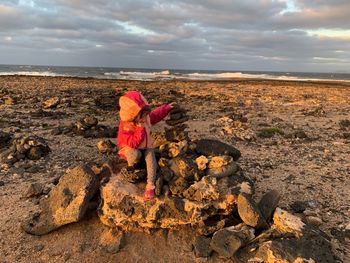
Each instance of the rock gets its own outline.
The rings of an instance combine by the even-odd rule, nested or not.
[[[217,180],[215,177],[205,176],[200,181],[193,184],[183,193],[184,197],[190,200],[197,201],[201,202],[205,200],[218,200],[220,195],[218,187]]]
[[[218,180],[217,189],[219,193],[219,198],[215,200],[203,200],[203,203],[182,198],[183,193],[191,184],[182,177],[174,177],[169,184],[170,191],[172,195],[168,195],[164,193],[164,197],[155,199],[149,202],[144,202],[143,198],[144,186],[130,183],[124,180],[120,174],[111,177],[109,182],[101,187],[101,197],[104,201],[98,212],[100,219],[105,224],[112,227],[120,227],[127,230],[139,227],[150,229],[155,228],[177,228],[182,225],[190,225],[203,226],[208,218],[217,215],[218,217],[217,221],[221,221],[220,216],[230,216],[236,209],[236,197],[241,185],[245,178],[239,176],[222,178]]]
[[[318,226],[322,225],[323,221],[319,217],[313,216],[307,216],[306,219],[307,223],[312,224],[310,225]]]
[[[51,108],[55,108],[60,102],[60,99],[58,97],[55,97],[51,98],[43,102],[42,107],[45,109]]]
[[[250,226],[258,228],[263,228],[267,226],[267,224],[254,200],[251,197],[251,196],[245,193],[239,193],[237,201],[237,205],[238,213],[241,218],[243,222]]]
[[[3,102],[4,100],[5,105],[12,105],[16,104],[16,99],[12,97],[8,96],[4,96],[6,97],[3,97]]]
[[[201,156],[195,159],[195,161],[199,170],[205,170],[207,167],[208,162],[209,164],[209,160],[206,156],[202,155]]]
[[[195,164],[194,160],[188,157],[177,157],[170,159],[168,162],[169,168],[173,171],[174,175],[185,178],[185,179],[189,181],[193,181],[194,179],[195,174],[198,173],[197,165]]]
[[[272,241],[266,241],[261,244],[258,249],[254,254],[250,253],[251,254],[250,258],[259,259],[263,261],[252,261],[255,262],[311,262],[336,262],[334,257],[331,251],[331,243],[319,236],[313,237],[309,235],[308,239],[304,238],[298,239],[287,238],[275,239]],[[249,260],[244,262],[250,262]]]
[[[227,220],[225,219],[217,221],[217,216],[214,215],[213,218],[209,218],[205,220],[204,220],[203,224],[198,224],[200,225],[196,226],[196,232],[200,234],[201,235],[207,236],[211,235],[219,230],[224,228]]]
[[[8,133],[0,131],[0,149],[3,148],[7,147],[9,145],[12,138],[12,136]]]
[[[92,127],[97,125],[98,123],[98,119],[92,116],[86,116],[83,120],[83,121],[87,127]]]
[[[280,195],[278,191],[276,190],[270,190],[262,196],[262,197],[258,204],[258,207],[261,212],[262,215],[267,222],[269,222],[272,218],[272,216],[274,212],[278,205],[278,203],[280,199]]]
[[[21,225],[24,231],[31,234],[38,235],[44,235],[60,227],[60,226],[81,220],[87,210],[90,199],[94,196],[99,187],[99,183],[98,178],[88,166],[79,166],[71,170],[68,170],[65,175],[61,177],[59,183],[50,192],[49,196],[40,203],[40,209],[41,211],[28,216],[26,220]]]
[[[4,186],[5,185],[4,181],[0,181],[0,186]]]
[[[288,233],[292,234],[297,237],[299,237],[303,235],[303,230],[305,226],[305,225],[300,218],[289,213],[288,212],[277,207],[274,213],[273,218],[273,223],[272,227],[282,233]]]
[[[293,202],[290,206],[290,208],[291,208],[293,212],[298,213],[303,213],[306,209],[308,206],[308,202],[306,201],[297,201]]]
[[[239,170],[239,167],[236,162],[232,162],[227,165],[218,168],[214,168],[208,169],[207,174],[208,175],[213,176],[219,178],[221,178],[229,176],[236,174]]]
[[[193,242],[194,252],[197,258],[198,257],[210,257],[211,253],[212,253],[212,249],[210,245],[211,241],[211,239],[207,237],[203,236],[197,236]]]
[[[107,231],[103,232],[100,238],[100,247],[102,251],[113,254],[118,253],[125,245],[125,240],[124,233],[116,230],[117,229],[110,229]]]
[[[224,155],[222,156],[215,156],[211,158],[208,167],[209,169],[213,169],[220,168],[229,164],[233,161],[233,158],[230,156]]]
[[[40,183],[31,183],[28,187],[23,196],[25,198],[29,198],[41,195],[43,192],[43,185]]]
[[[176,120],[170,119],[169,119],[165,121],[167,125],[171,126],[175,126],[183,123],[189,120],[189,117],[187,116],[185,116],[181,118]]]
[[[174,142],[161,145],[159,149],[161,153],[161,156],[168,158],[170,157],[171,158],[178,157],[176,156],[182,155],[187,151],[188,145],[187,141],[181,141],[176,143]]]
[[[173,195],[178,196],[182,196],[185,191],[189,186],[190,185],[186,179],[182,177],[174,177],[169,183],[169,189],[172,194]]]
[[[26,157],[31,160],[38,160],[49,153],[51,151],[48,147],[41,145],[38,146],[30,147],[29,151],[26,153]]]
[[[225,228],[218,231],[213,235],[211,243],[211,248],[215,251],[222,257],[229,258],[233,256],[237,251],[240,247],[250,240],[254,238],[254,229],[250,227],[243,224],[239,225]]]
[[[222,142],[217,140],[207,139],[201,139],[197,141],[196,149],[195,149],[197,153],[201,155],[210,156],[227,155],[232,156],[234,161],[237,161],[241,155],[240,151],[235,148],[234,147]]]
[[[110,140],[102,140],[97,142],[96,146],[99,152],[103,154],[109,154],[116,153],[117,151],[117,146]]]
[[[188,126],[185,124],[181,124],[174,127],[169,128],[165,128],[165,137],[167,141],[176,142],[182,141],[184,140],[189,141],[189,139],[188,132],[184,129],[187,129]]]
[[[167,182],[170,182],[172,179],[174,175],[173,171],[168,167],[166,166],[160,168],[160,174],[161,174],[163,179]]]

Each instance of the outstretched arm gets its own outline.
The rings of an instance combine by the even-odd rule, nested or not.
[[[164,119],[172,108],[172,105],[168,104],[165,104],[155,109],[149,114],[151,123],[153,125],[159,122]]]

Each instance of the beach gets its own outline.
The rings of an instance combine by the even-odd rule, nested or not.
[[[192,230],[188,227],[169,231],[161,230],[150,233],[126,233],[126,246],[117,253],[107,253],[99,248],[99,237],[107,227],[100,222],[95,212],[88,213],[82,221],[65,226],[47,235],[33,236],[21,231],[20,224],[26,215],[36,207],[42,196],[26,198],[29,185],[39,183],[49,186],[69,168],[88,163],[101,165],[115,154],[101,154],[95,145],[101,138],[86,137],[59,131],[87,115],[97,118],[99,124],[112,128],[118,127],[118,97],[128,90],[139,90],[153,107],[166,103],[175,102],[188,110],[190,139],[207,138],[217,139],[232,145],[241,151],[242,155],[238,162],[244,173],[254,181],[256,191],[254,195],[258,200],[268,190],[276,189],[281,195],[280,207],[294,213],[301,213],[314,219],[314,223],[330,236],[335,249],[334,253],[344,262],[349,258],[350,204],[350,83],[339,81],[298,81],[251,79],[233,79],[217,81],[174,80],[152,81],[109,80],[86,78],[20,76],[0,76],[0,131],[8,133],[13,137],[36,135],[45,139],[51,150],[49,154],[37,161],[17,162],[12,165],[2,162],[0,168],[0,204],[1,262],[155,262],[153,258],[163,258],[165,262],[178,262],[180,254],[182,262],[192,262],[196,260],[191,247]],[[56,105],[42,110],[44,102],[55,97],[60,98]],[[153,127],[155,132],[163,131],[166,123],[162,122]],[[207,262],[223,262],[216,255]],[[109,138],[114,144],[116,138]],[[6,145],[0,151],[6,151]]]

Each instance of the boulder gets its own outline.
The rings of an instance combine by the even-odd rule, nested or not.
[[[237,204],[238,213],[243,222],[250,226],[258,228],[262,228],[267,226],[267,224],[258,206],[249,194],[244,193],[240,193],[238,197]]]
[[[210,156],[227,155],[232,156],[233,160],[238,160],[241,155],[240,151],[232,146],[220,141],[211,139],[201,139],[197,141],[196,149],[195,149],[197,153],[201,155]]]
[[[207,174],[208,175],[210,175],[219,178],[230,176],[235,174],[239,171],[239,167],[236,162],[232,162],[227,165],[216,168],[212,168],[208,169]]]
[[[23,230],[30,234],[39,235],[44,235],[66,224],[78,221],[82,219],[88,207],[90,201],[97,191],[99,186],[98,178],[88,166],[80,166],[68,171],[61,177],[58,184],[51,190],[47,199],[43,199],[40,205],[40,211],[30,215],[26,219],[22,224]]]
[[[214,233],[211,242],[211,248],[215,251],[222,257],[229,258],[233,256],[243,245],[254,238],[254,229],[244,224],[238,224],[240,225],[224,228]]]
[[[305,225],[299,217],[295,216],[284,210],[279,208],[276,208],[276,209],[273,216],[273,223],[272,227],[278,231],[282,233],[287,234],[285,233],[291,234],[297,237],[299,237],[303,235],[303,230],[305,226]]]
[[[101,197],[103,203],[99,210],[99,214],[100,218],[103,223],[112,227],[119,227],[128,229],[137,227],[146,228],[176,228],[182,225],[189,225],[204,226],[207,219],[212,217],[218,215],[217,221],[221,221],[220,215],[225,216],[231,215],[236,209],[236,204],[237,196],[240,192],[242,184],[247,183],[245,178],[239,175],[222,178],[208,177],[204,178],[199,182],[192,184],[183,177],[174,176],[169,185],[171,194],[164,195],[147,202],[144,202],[143,198],[144,184],[139,185],[130,183],[124,180],[120,173],[111,177],[110,181],[101,187]],[[210,196],[202,190],[202,186],[206,189],[211,189]],[[192,187],[193,191],[186,191],[187,187]],[[183,198],[183,194],[189,198]]]
[[[270,190],[262,196],[262,197],[258,204],[258,207],[261,212],[262,215],[267,222],[269,222],[271,219],[274,212],[278,205],[278,203],[280,199],[280,195],[278,191],[276,190]]]

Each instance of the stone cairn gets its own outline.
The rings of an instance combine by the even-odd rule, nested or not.
[[[27,159],[32,160],[38,160],[45,156],[51,152],[50,148],[46,142],[45,139],[35,135],[31,135],[33,136],[23,137],[17,138],[12,140],[12,145],[6,150],[1,154],[1,160],[6,163],[13,164],[21,160]],[[9,136],[6,137],[9,139]]]
[[[238,262],[335,262],[328,236],[316,227],[306,224],[298,217],[278,208],[280,194],[274,190],[267,192],[258,203],[253,199],[254,183],[243,172],[237,163],[240,156],[239,150],[223,142],[209,139],[190,140],[186,131],[188,118],[185,111],[175,107],[166,123],[172,127],[165,129],[165,140],[157,146],[159,167],[156,183],[157,198],[148,202],[143,201],[144,182],[130,183],[119,173],[122,167],[114,163],[108,163],[99,168],[91,168],[85,165],[68,171],[40,204],[40,211],[30,215],[22,224],[22,228],[28,233],[42,235],[69,223],[79,221],[83,216],[92,198],[100,191],[100,204],[97,209],[100,220],[113,229],[128,231],[158,229],[177,229],[182,226],[188,225],[194,228],[197,233],[193,240],[193,249],[196,257],[210,257],[214,250],[220,257],[230,258]]]
[[[117,133],[117,128],[115,127],[112,128],[98,123],[98,119],[92,116],[87,116],[85,117],[80,119],[73,123],[68,126],[61,126],[56,128],[52,130],[52,134],[55,135],[65,134],[70,135],[77,135],[82,136],[86,138],[102,138],[106,137],[111,138],[116,137]]]

